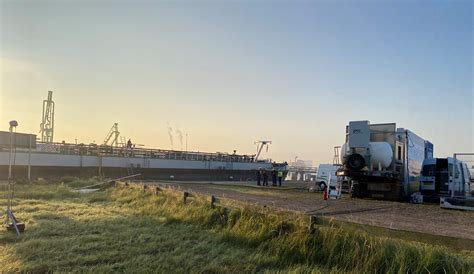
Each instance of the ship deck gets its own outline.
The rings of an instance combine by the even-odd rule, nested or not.
[[[253,155],[219,152],[211,153],[207,152],[191,151],[168,150],[151,148],[135,147],[109,146],[105,145],[89,144],[51,143],[37,142],[36,147],[32,149],[32,152],[50,153],[66,155],[98,156],[109,157],[127,157],[138,158],[161,159],[175,160],[204,161],[235,162],[243,163],[264,162],[271,162],[271,159],[261,160],[255,161],[255,155]],[[10,147],[5,145],[0,147],[0,151],[9,151]],[[28,151],[28,148],[19,148],[15,151]]]

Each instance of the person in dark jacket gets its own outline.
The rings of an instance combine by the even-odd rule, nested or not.
[[[257,186],[260,186],[261,185],[260,181],[261,183],[261,176],[262,178],[261,170],[257,170],[257,175],[256,173],[257,181]]]
[[[277,172],[274,168],[272,171],[272,186],[277,186]]]
[[[263,172],[263,186],[268,186],[268,174],[264,169]]]

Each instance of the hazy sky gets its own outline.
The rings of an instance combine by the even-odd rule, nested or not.
[[[346,124],[351,120],[369,120],[373,123],[396,122],[398,126],[408,128],[434,143],[436,156],[446,156],[454,151],[474,151],[473,36],[473,1],[165,1],[0,1],[1,16],[0,49],[0,130],[7,130],[9,120],[18,119],[20,132],[38,132],[41,119],[42,101],[51,89],[56,103],[56,141],[102,142],[111,125],[118,121],[121,132],[135,142],[151,147],[170,148],[167,125],[189,133],[189,148],[195,150],[255,153],[255,140],[273,140],[268,156],[277,160],[312,159],[315,163],[332,162],[333,146],[343,144]],[[180,149],[179,137],[175,134],[174,149]]]

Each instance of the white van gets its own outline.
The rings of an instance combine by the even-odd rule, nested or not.
[[[467,164],[456,159],[456,173],[453,175],[454,158],[450,157],[445,158],[434,158],[424,159],[422,169],[420,180],[420,191],[424,197],[424,200],[438,200],[440,196],[450,196],[452,191],[454,191],[455,196],[470,196],[471,192],[474,191],[472,181],[472,175],[469,170]]]
[[[328,181],[330,176],[331,184],[335,184],[337,183],[337,179],[336,172],[339,168],[338,166],[331,164],[320,164],[317,171],[315,183],[322,191],[325,190],[328,185]]]

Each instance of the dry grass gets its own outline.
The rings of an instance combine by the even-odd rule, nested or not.
[[[17,271],[42,272],[56,271],[67,272],[75,271],[110,272],[124,271],[131,272],[292,272],[296,273],[307,272],[351,272],[360,273],[377,272],[404,273],[409,272],[454,273],[469,273],[474,265],[471,259],[450,249],[422,244],[371,236],[364,233],[349,232],[329,224],[318,226],[315,234],[308,234],[308,217],[292,213],[273,212],[268,209],[257,209],[245,206],[219,206],[212,209],[207,198],[199,196],[191,198],[185,206],[181,193],[168,189],[159,194],[128,189],[111,189],[101,192],[82,195],[70,191],[69,185],[84,185],[89,182],[73,181],[66,184],[17,186],[15,211],[18,218],[27,224],[26,232],[19,238],[10,232],[0,231],[0,238],[0,272]],[[4,208],[5,200],[0,200]]]

